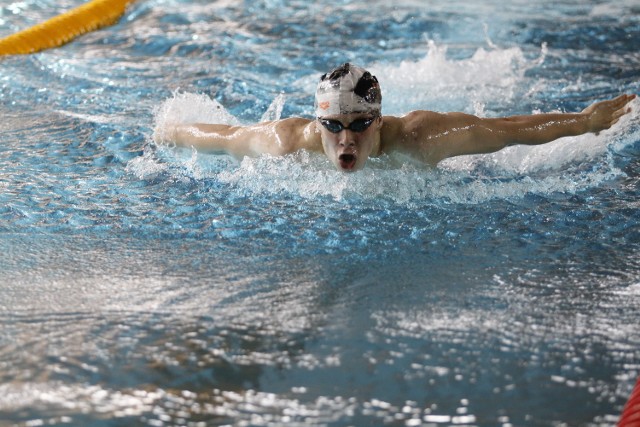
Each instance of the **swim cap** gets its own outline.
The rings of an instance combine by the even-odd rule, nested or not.
[[[331,115],[357,113],[371,113],[379,116],[381,112],[381,91],[376,77],[364,69],[349,63],[345,63],[329,73],[323,75],[318,84],[315,97],[315,110],[317,118]]]

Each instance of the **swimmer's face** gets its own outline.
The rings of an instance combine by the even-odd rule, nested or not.
[[[380,138],[380,129],[382,125],[382,117],[370,114],[362,113],[328,116],[316,119],[320,130],[323,148],[326,155],[331,160],[338,170],[350,172],[362,169],[370,155],[378,150]]]

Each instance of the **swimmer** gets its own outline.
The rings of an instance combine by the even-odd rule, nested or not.
[[[346,63],[321,76],[315,95],[315,119],[291,118],[243,126],[204,123],[168,125],[159,133],[161,141],[170,141],[182,146],[191,146],[202,152],[223,152],[239,157],[266,154],[279,156],[302,150],[324,153],[338,170],[348,172],[361,170],[369,157],[395,151],[402,152],[429,165],[435,166],[442,160],[454,156],[495,152],[513,144],[536,145],[547,143],[562,137],[593,133],[608,129],[630,110],[628,104],[636,95],[622,95],[612,99],[594,103],[579,113],[556,113],[515,116],[500,118],[481,118],[465,113],[440,113],[422,110],[410,112],[402,117],[382,116],[380,86],[375,76],[360,67]]]

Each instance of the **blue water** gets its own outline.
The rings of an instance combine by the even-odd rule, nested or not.
[[[486,117],[547,111],[578,111],[596,100],[640,91],[640,8],[636,1],[542,1],[358,2],[138,0],[117,25],[86,35],[59,49],[0,61],[0,425],[33,426],[369,425],[614,426],[640,371],[640,104],[610,131],[564,139],[539,147],[513,147],[496,154],[449,159],[433,170],[393,155],[371,160],[363,172],[341,175],[324,157],[304,152],[281,158],[232,159],[154,143],[154,136],[165,120],[246,123],[294,115],[311,117],[315,82],[321,73],[346,60],[371,68],[383,85],[383,113],[399,115],[416,108],[474,113]],[[83,2],[31,0],[0,6],[0,36],[33,25]]]

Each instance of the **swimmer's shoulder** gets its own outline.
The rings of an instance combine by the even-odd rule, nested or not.
[[[385,116],[385,121],[389,118],[395,119],[389,122],[404,129],[412,129],[424,125],[424,123],[429,122],[441,121],[451,116],[451,113],[442,113],[426,110],[413,110],[399,117],[389,116]]]
[[[431,131],[434,124],[439,123],[446,119],[446,114],[425,110],[414,110],[402,116],[384,116],[381,137],[382,147],[383,151],[391,151],[398,150],[405,151],[414,149],[416,142],[422,139]]]
[[[384,126],[390,130],[395,131],[399,131],[417,126],[420,122],[442,118],[446,114],[425,110],[413,110],[401,116],[383,116],[384,122]]]
[[[298,117],[292,117],[279,120],[275,123],[276,132],[282,141],[287,147],[287,151],[291,152],[303,149],[314,151],[321,151],[322,147],[319,130],[316,127],[316,121],[310,119]]]
[[[295,131],[298,131],[311,124],[314,121],[306,118],[296,117],[288,117],[290,118],[281,119],[277,121],[278,128]]]
[[[402,116],[384,116],[383,133],[383,138],[386,137],[395,139],[402,138],[406,138],[416,132],[422,132],[428,129],[446,124],[454,118],[454,115],[450,113],[442,113],[426,110],[414,110]]]
[[[401,116],[383,116],[383,125],[381,131],[383,140],[396,140],[404,136],[412,131],[420,121],[424,119],[426,111],[413,111]]]

